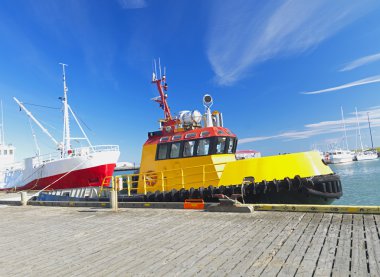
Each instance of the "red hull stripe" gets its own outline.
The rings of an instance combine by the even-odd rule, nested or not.
[[[104,178],[108,176],[112,176],[115,168],[116,164],[109,164],[73,171],[71,172],[61,179],[57,180],[61,177],[67,173],[65,173],[34,180],[26,185],[16,188],[16,190],[40,190],[45,188],[54,182],[54,184],[47,188],[47,190],[63,189],[80,188],[80,187],[101,186]],[[12,190],[15,188],[7,188],[1,190]],[[56,182],[54,181],[59,180]]]

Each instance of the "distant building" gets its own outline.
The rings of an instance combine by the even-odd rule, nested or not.
[[[261,157],[261,153],[257,151],[253,150],[237,150],[235,155],[238,160],[242,159],[255,158]]]

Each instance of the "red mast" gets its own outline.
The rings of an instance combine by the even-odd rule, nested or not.
[[[170,109],[166,100],[167,98],[167,94],[164,93],[164,91],[167,91],[168,87],[166,81],[166,76],[164,75],[163,74],[162,79],[156,79],[155,75],[154,73],[152,83],[156,83],[156,85],[160,95],[160,100],[158,97],[153,100],[159,103],[161,108],[164,110],[165,120],[166,121],[171,121],[172,119]]]

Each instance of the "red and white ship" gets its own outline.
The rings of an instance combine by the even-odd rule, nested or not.
[[[65,64],[62,64],[63,70],[63,76],[64,94],[62,99],[63,107],[63,142],[59,143],[37,119],[25,107],[22,103],[15,98],[14,99],[20,107],[28,116],[53,142],[57,148],[57,152],[52,154],[44,155],[40,155],[37,142],[37,155],[26,159],[21,163],[11,163],[9,161],[0,165],[0,190],[46,190],[76,188],[94,186],[101,186],[105,178],[112,175],[120,154],[118,145],[92,145],[87,136],[69,105],[67,99],[67,94],[68,90],[66,85],[65,70]],[[83,138],[71,138],[70,133],[70,121],[69,112],[71,114],[83,134]],[[72,140],[76,140],[81,139],[86,141],[89,146],[77,148],[72,148]],[[14,154],[14,148],[12,148],[12,154]]]

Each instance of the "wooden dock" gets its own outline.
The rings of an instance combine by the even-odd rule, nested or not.
[[[27,206],[23,207],[7,206],[1,205],[0,210],[0,276],[200,276],[380,276],[380,215],[344,214],[289,212],[255,212],[251,214],[209,213],[201,211],[153,209],[121,209],[117,212],[113,212],[108,209]]]

